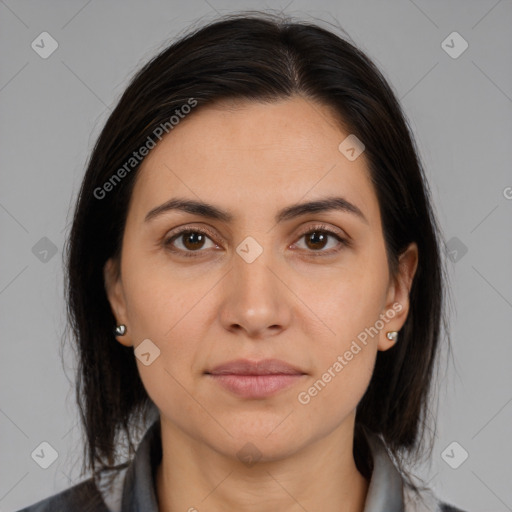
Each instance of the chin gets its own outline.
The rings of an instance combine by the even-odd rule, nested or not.
[[[222,447],[218,446],[218,439],[216,444],[219,451],[231,457],[234,455],[241,460],[246,457],[262,461],[275,461],[287,458],[300,449],[302,445],[300,434],[288,431],[279,432],[275,427],[276,423],[274,422],[271,428],[260,429],[250,425],[240,427],[232,431],[233,437],[223,436],[223,441],[228,440]]]

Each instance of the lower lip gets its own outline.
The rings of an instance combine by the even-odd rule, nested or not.
[[[299,374],[247,375],[223,374],[209,374],[213,379],[226,389],[233,393],[245,398],[264,398],[275,394],[295,384],[303,375]]]

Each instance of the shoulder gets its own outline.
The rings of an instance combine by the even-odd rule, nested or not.
[[[444,502],[440,502],[439,505],[439,511],[442,512],[467,512],[460,509]]]
[[[20,510],[17,512],[66,512],[71,510],[75,512],[110,512],[100,494],[92,477],[82,482]]]
[[[431,489],[427,488],[423,488],[417,491],[415,491],[405,484],[403,490],[404,503],[405,507],[405,512],[467,512],[443,501],[437,497]]]

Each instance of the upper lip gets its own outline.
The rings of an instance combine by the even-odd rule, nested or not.
[[[221,364],[206,372],[207,374],[220,375],[224,374],[247,375],[262,375],[285,374],[291,375],[304,374],[300,369],[290,364],[278,359],[266,359],[258,361],[252,361],[245,359],[237,359]]]

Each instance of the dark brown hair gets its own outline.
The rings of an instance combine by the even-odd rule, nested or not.
[[[293,21],[286,17],[250,11],[229,15],[194,30],[161,51],[136,74],[108,119],[93,149],[80,190],[67,247],[66,287],[69,319],[78,354],[76,394],[86,438],[84,466],[95,474],[115,465],[120,435],[125,437],[133,454],[133,434],[155,409],[139,377],[133,351],[117,342],[113,334],[115,320],[105,293],[103,267],[108,258],[120,256],[121,242],[131,194],[138,168],[137,164],[100,197],[97,192],[130,158],[133,152],[155,137],[155,130],[193,99],[197,102],[191,116],[203,106],[227,99],[271,102],[298,95],[330,107],[339,120],[340,128],[363,141],[371,179],[378,198],[390,272],[396,275],[398,258],[411,242],[417,242],[419,262],[410,293],[410,310],[396,345],[390,350],[378,353],[373,375],[367,391],[357,407],[354,452],[358,468],[368,478],[372,473],[371,459],[364,450],[364,432],[372,432],[381,436],[403,474],[407,477],[402,461],[419,455],[429,415],[432,380],[442,327],[446,327],[444,270],[440,252],[440,230],[436,223],[427,182],[409,126],[391,87],[370,59],[351,42],[314,23]]]

